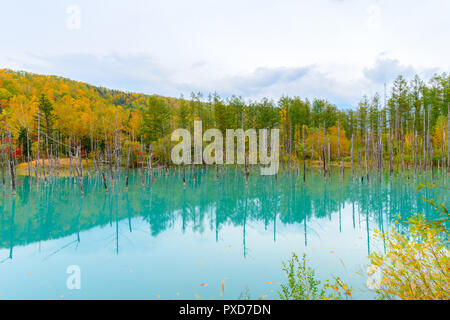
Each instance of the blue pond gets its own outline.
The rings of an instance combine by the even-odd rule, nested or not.
[[[404,217],[420,212],[432,218],[437,213],[421,197],[447,202],[448,194],[442,189],[415,190],[418,183],[426,179],[385,174],[371,178],[370,184],[358,178],[354,182],[347,171],[343,177],[335,172],[325,179],[319,170],[308,169],[306,185],[292,174],[280,173],[276,183],[274,177],[262,177],[253,171],[246,186],[241,169],[220,169],[218,182],[215,169],[196,169],[196,182],[192,181],[190,169],[185,188],[179,170],[158,173],[152,183],[147,174],[143,185],[141,173],[135,170],[131,173],[128,190],[124,188],[124,175],[119,176],[114,187],[105,193],[101,176],[84,177],[85,196],[81,196],[79,187],[71,178],[53,178],[48,184],[38,184],[21,177],[16,197],[11,196],[8,185],[0,190],[0,299],[278,299],[279,286],[286,278],[281,266],[294,252],[301,256],[304,252],[321,281],[338,275],[354,288],[353,299],[373,298],[374,294],[365,287],[367,256],[370,252],[384,250],[383,242],[373,236],[375,228],[385,232],[391,228],[404,228],[393,223],[399,213]],[[68,267],[74,265],[80,268],[81,289],[72,291],[67,287]],[[449,179],[436,175],[436,183],[447,184]]]

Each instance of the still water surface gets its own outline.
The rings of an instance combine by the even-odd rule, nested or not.
[[[433,198],[445,203],[448,197],[447,192],[439,189],[416,191],[417,182],[403,176],[390,178],[385,173],[381,182],[375,177],[369,182],[353,181],[348,174],[343,177],[333,173],[325,182],[319,171],[309,170],[305,187],[288,174],[280,174],[276,185],[273,177],[250,176],[249,185],[245,185],[241,172],[231,169],[222,173],[217,183],[215,170],[202,171],[198,169],[195,185],[188,176],[187,186],[183,187],[179,171],[160,175],[152,184],[148,179],[143,187],[140,172],[131,173],[129,191],[124,191],[123,176],[112,191],[104,192],[102,180],[98,178],[84,179],[85,197],[80,196],[79,187],[67,178],[61,178],[46,186],[30,184],[27,179],[21,179],[16,198],[11,197],[9,190],[0,189],[0,299],[228,299],[249,298],[278,299],[279,283],[286,279],[281,266],[294,251],[299,255],[306,253],[319,278],[323,280],[337,275],[352,285],[354,298],[372,298],[373,294],[365,286],[365,273],[368,253],[384,250],[383,242],[373,237],[373,228],[386,231],[393,227],[397,214],[407,217],[412,213],[421,212],[431,218],[436,215],[433,208],[424,202],[422,197]],[[78,265],[81,271],[81,290],[69,290],[66,285],[68,275],[66,271],[69,265]],[[442,177],[437,183],[446,184]]]

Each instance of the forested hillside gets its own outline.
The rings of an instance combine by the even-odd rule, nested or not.
[[[41,132],[39,149],[44,150],[56,140],[65,145],[76,143],[81,146],[85,157],[93,157],[104,150],[108,145],[115,144],[120,148],[125,143],[135,144],[134,151],[138,152],[137,148],[152,143],[154,154],[166,153],[165,161],[169,161],[170,134],[177,127],[192,129],[194,120],[202,120],[204,129],[215,127],[223,130],[229,128],[279,128],[283,162],[305,158],[313,160],[343,161],[353,152],[363,159],[367,156],[369,160],[395,158],[401,154],[403,163],[427,156],[432,161],[442,161],[448,157],[448,114],[450,99],[450,76],[444,73],[425,81],[416,76],[412,79],[397,78],[385,97],[383,93],[370,97],[363,97],[356,109],[339,110],[332,102],[320,99],[310,100],[299,97],[282,97],[277,101],[264,98],[258,101],[245,101],[239,97],[221,98],[217,93],[205,95],[193,92],[190,97],[170,98],[111,90],[55,76],[47,76],[0,69],[0,123],[4,148],[10,131],[15,151],[19,160],[25,162],[29,153],[31,158],[37,152],[38,128]]]

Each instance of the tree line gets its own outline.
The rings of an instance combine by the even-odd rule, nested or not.
[[[306,161],[311,165],[320,165],[326,170],[332,166],[351,166],[353,170],[368,170],[388,166],[391,172],[395,170],[430,168],[434,166],[449,167],[450,152],[448,144],[449,132],[450,76],[444,73],[425,81],[416,76],[409,81],[400,75],[382,98],[378,93],[371,97],[364,96],[356,108],[341,109],[327,100],[284,96],[275,101],[271,99],[247,100],[237,96],[222,98],[216,93],[207,94],[193,93],[188,97],[173,98],[125,92],[98,87],[60,77],[39,75],[2,69],[0,73],[0,123],[3,167],[7,167],[8,159],[13,159],[16,163],[42,159],[74,157],[74,161],[79,161],[82,170],[82,159],[111,166],[136,165],[154,161],[153,165],[170,166],[170,150],[174,143],[170,138],[172,131],[177,128],[185,128],[192,131],[194,121],[201,120],[204,129],[215,128],[222,129],[280,129],[281,164],[293,166]]]

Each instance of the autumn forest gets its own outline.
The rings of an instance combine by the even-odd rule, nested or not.
[[[0,125],[2,137],[2,163],[13,157],[16,164],[28,162],[37,159],[55,159],[80,156],[79,161],[86,160],[85,164],[97,167],[100,162],[122,164],[121,159],[125,159],[127,166],[147,165],[149,161],[155,166],[170,166],[171,132],[176,128],[193,129],[193,120],[202,120],[204,128],[217,128],[223,130],[230,128],[280,128],[281,163],[295,168],[301,161],[326,168],[333,165],[343,168],[347,166],[365,171],[389,166],[390,171],[449,166],[449,132],[450,76],[445,73],[424,81],[417,76],[412,79],[405,79],[400,75],[384,93],[371,97],[363,96],[357,108],[339,109],[328,100],[283,96],[277,101],[264,98],[260,100],[245,100],[236,96],[222,98],[216,93],[205,95],[193,92],[190,97],[173,98],[111,90],[55,76],[48,76],[2,69],[0,73]]]

